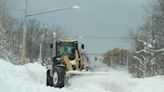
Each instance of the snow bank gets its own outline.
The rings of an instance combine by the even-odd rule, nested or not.
[[[37,63],[31,64],[27,64],[23,66],[16,66],[2,60],[0,60],[0,74],[1,72],[0,79],[0,92],[28,92],[28,90],[35,89],[35,86],[44,86],[45,84],[45,80],[46,82],[45,77],[46,77],[45,73],[46,69],[38,64]]]
[[[37,63],[31,64],[27,64],[23,66],[16,66],[9,63],[3,60],[0,60],[0,82],[0,92],[164,92],[164,86],[163,88],[164,82],[164,76],[158,76],[149,78],[141,79],[133,78],[126,72],[118,71],[109,69],[111,70],[108,71],[108,75],[95,75],[79,76],[73,77],[73,78],[69,80],[70,85],[61,89],[46,86],[46,69],[39,64]]]

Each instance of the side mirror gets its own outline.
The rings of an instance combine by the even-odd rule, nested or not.
[[[50,44],[50,49],[53,49],[53,43]]]
[[[83,43],[81,46],[81,47],[83,50],[85,46],[84,45]]]

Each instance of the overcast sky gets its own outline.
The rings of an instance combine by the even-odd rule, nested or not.
[[[67,32],[71,35],[76,36],[81,36],[83,38],[79,40],[82,41],[85,45],[86,51],[89,53],[102,53],[116,47],[123,48],[130,48],[130,44],[128,40],[122,39],[101,39],[95,38],[93,39],[85,38],[82,36],[97,36],[114,37],[119,38],[127,36],[128,32],[127,29],[130,28],[136,28],[140,25],[142,24],[143,20],[144,13],[144,9],[143,7],[147,4],[147,0],[29,0],[29,13],[33,13],[56,9],[68,7],[75,5],[81,6],[79,10],[71,10],[55,13],[43,15],[36,16],[32,17],[35,18],[47,23],[50,24],[62,25]],[[17,0],[17,9],[22,9],[24,4],[23,0]],[[19,16],[23,14],[23,12],[15,12],[15,16]]]

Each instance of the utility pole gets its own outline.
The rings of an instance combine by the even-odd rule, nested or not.
[[[28,0],[25,0],[24,14],[24,21],[23,32],[23,36],[22,49],[22,53],[21,62],[23,65],[26,59],[26,38],[27,26],[27,22],[28,8]]]
[[[56,56],[56,47],[57,35],[57,29],[53,23],[53,32],[54,30],[53,35],[53,57]]]
[[[129,72],[129,54],[127,52],[127,68]]]
[[[42,63],[43,67],[46,62],[46,59],[45,61],[47,54],[46,48],[47,46],[46,47],[47,41],[47,30],[48,32],[47,26],[44,27],[45,32],[44,39],[43,50]]]
[[[113,50],[112,48],[111,55],[111,68],[113,68]]]

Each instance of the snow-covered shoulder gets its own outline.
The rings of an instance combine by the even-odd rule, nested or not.
[[[93,75],[81,76],[76,76],[70,79],[69,82],[70,85],[61,89],[46,86],[46,69],[39,64],[38,63],[28,64],[27,64],[23,66],[18,66],[10,64],[10,63],[0,59],[1,64],[0,65],[0,74],[0,92],[164,92],[164,86],[163,88],[164,82],[164,76],[157,76],[149,78],[140,79],[136,78],[132,78],[127,72],[118,71],[110,69],[109,71],[103,71],[108,73],[108,75],[104,74]]]

